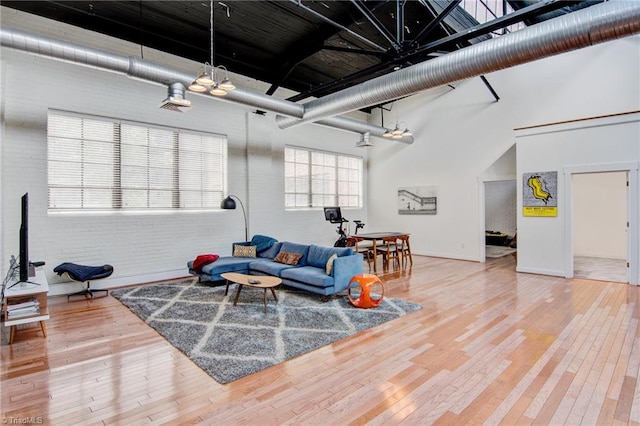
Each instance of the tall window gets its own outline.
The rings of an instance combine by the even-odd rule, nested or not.
[[[127,122],[55,112],[50,112],[48,118],[48,207],[50,211],[79,210],[106,210],[191,209],[218,208],[226,188],[227,140],[222,136]]]
[[[362,207],[362,174],[363,162],[362,158],[300,148],[285,147],[285,208],[296,208],[332,206],[351,207],[357,208]]]

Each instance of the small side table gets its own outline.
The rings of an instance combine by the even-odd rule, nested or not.
[[[384,295],[384,286],[381,280],[376,275],[370,274],[358,274],[351,279],[347,289],[348,293],[348,299],[353,306],[360,308],[371,308],[379,306],[383,299]],[[377,289],[378,286],[380,295],[379,298],[372,298],[371,293],[372,288]],[[360,292],[357,298],[352,297],[352,290],[358,287],[360,287]]]
[[[47,303],[48,283],[43,268],[36,268],[36,276],[30,277],[28,283],[17,284],[5,290],[3,304],[3,325],[10,328],[9,335],[9,344],[12,344],[15,336],[18,325],[36,322],[39,322],[40,327],[45,338],[47,337],[47,333],[45,321],[50,318]],[[23,302],[31,302],[37,300],[39,305],[39,309],[33,313],[26,312],[25,314],[9,318],[8,310],[9,306]]]

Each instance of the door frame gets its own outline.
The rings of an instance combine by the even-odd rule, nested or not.
[[[638,190],[639,186],[638,177],[638,162],[624,162],[620,163],[608,163],[566,166],[563,170],[565,179],[565,194],[567,199],[565,221],[565,278],[574,278],[574,271],[573,260],[574,254],[573,237],[574,233],[573,224],[573,174],[613,172],[628,172],[627,207],[627,216],[629,224],[627,235],[627,260],[629,264],[627,278],[630,285],[638,285],[639,278],[638,257],[639,214],[638,203]]]

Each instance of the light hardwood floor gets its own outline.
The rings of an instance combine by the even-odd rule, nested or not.
[[[66,298],[51,298],[47,339],[34,327],[17,331],[15,344],[8,346],[5,337],[1,346],[1,416],[8,422],[29,417],[41,418],[45,424],[211,424],[220,425],[321,424],[408,424],[640,424],[640,387],[637,382],[640,356],[638,288],[624,284],[516,273],[512,256],[489,260],[486,264],[415,256],[413,269],[383,275],[387,295],[420,303],[424,309],[223,386],[216,382],[112,297],[67,303]]]

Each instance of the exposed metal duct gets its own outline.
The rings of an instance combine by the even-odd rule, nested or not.
[[[372,136],[380,137],[382,138],[387,129],[366,123],[348,119],[348,118],[338,116],[334,117],[331,117],[321,120],[316,121],[315,124],[325,125],[334,128],[351,131],[355,131],[359,133],[368,133]],[[400,139],[395,139],[393,140],[407,143],[412,143],[414,139],[412,136],[407,136]],[[383,139],[388,140],[388,137]]]
[[[312,122],[328,117],[387,102],[432,88],[555,55],[640,33],[640,1],[610,1],[540,23],[522,30],[489,40],[363,83],[306,103],[303,118],[277,117],[278,126],[284,129],[298,124]]]
[[[110,71],[124,74],[128,76],[169,86],[169,96],[171,96],[171,86],[177,84],[187,87],[193,79],[193,75],[175,69],[136,58],[119,55],[92,48],[39,35],[30,34],[16,29],[6,28],[0,28],[0,42],[2,46],[26,52],[83,65],[95,67]],[[304,106],[296,103],[240,88],[228,92],[224,98],[210,98],[235,103],[292,117],[303,118]],[[382,137],[386,129],[356,120],[343,117],[336,117],[324,120],[319,124],[355,133],[362,133],[367,130],[374,136]],[[409,143],[413,142],[413,138],[402,138],[401,142]]]

